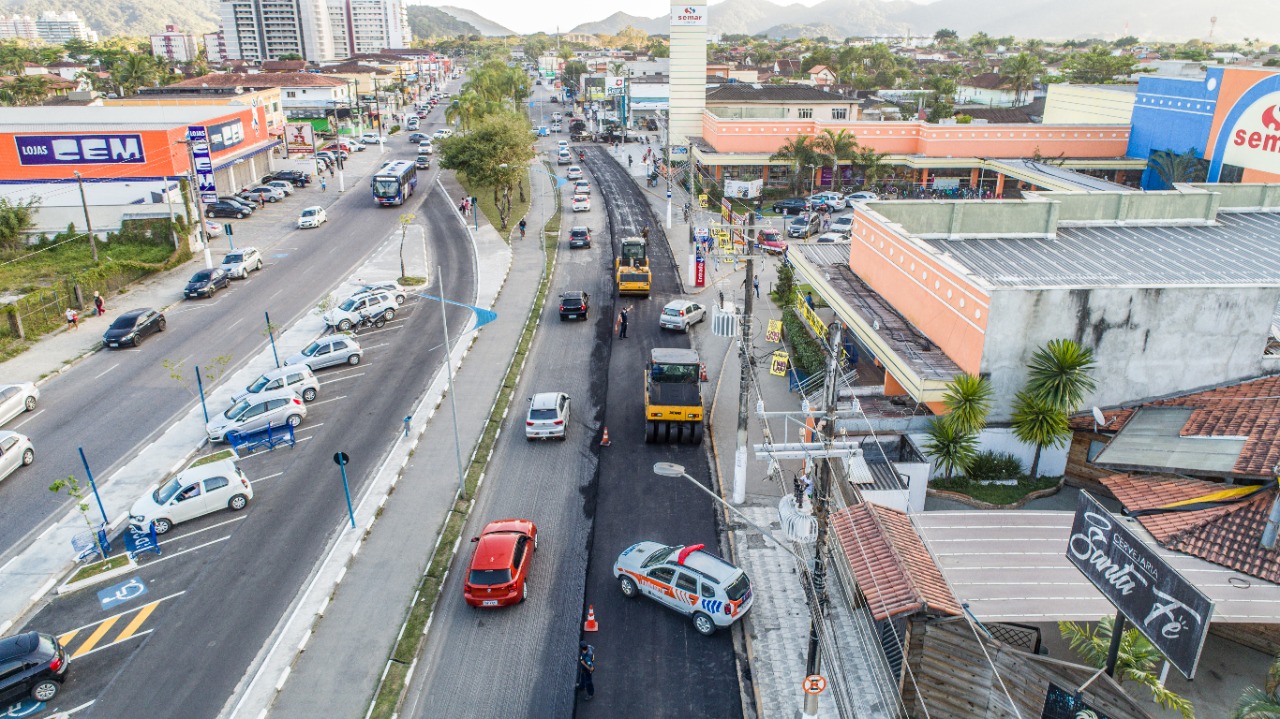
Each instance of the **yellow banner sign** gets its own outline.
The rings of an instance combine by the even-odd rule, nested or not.
[[[781,337],[783,322],[778,319],[769,320],[765,335],[766,342],[776,343],[781,341]]]
[[[786,351],[780,350],[772,353],[770,372],[773,375],[782,377],[786,375],[789,363],[789,355]]]

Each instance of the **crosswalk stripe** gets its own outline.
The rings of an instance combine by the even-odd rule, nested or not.
[[[100,624],[97,628],[76,651],[72,656],[72,658],[78,657],[93,649],[97,644],[111,629],[119,619],[119,615],[108,619]]]
[[[115,642],[123,641],[131,637],[149,617],[159,604],[159,601],[143,606],[132,620],[119,635],[115,638]]]
[[[59,644],[64,646],[70,643],[73,638],[82,630],[76,629],[71,631],[70,631],[63,634],[58,637]]]

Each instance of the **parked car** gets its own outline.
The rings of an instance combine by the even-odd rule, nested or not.
[[[207,269],[198,270],[190,279],[184,290],[184,296],[190,298],[213,297],[219,289],[230,287],[231,274],[221,266]]]
[[[359,140],[355,139],[351,139],[347,141],[350,146],[350,148],[357,152],[363,151],[367,149],[367,145]]]
[[[591,186],[589,182],[585,180],[579,180],[574,183],[574,190],[575,194],[590,195],[591,193]]]
[[[821,224],[821,218],[818,212],[810,212],[810,213],[798,215],[787,224],[787,236],[795,238],[806,238],[815,234],[820,230]]]
[[[773,228],[764,228],[758,231],[756,241],[756,247],[768,254],[780,255],[787,251],[787,243],[783,239],[780,231]]]
[[[232,279],[247,279],[250,272],[261,270],[263,266],[263,261],[259,250],[255,247],[243,247],[229,252],[223,257],[222,266]]]
[[[591,204],[590,197],[586,195],[574,195],[571,202],[571,208],[573,212],[583,212],[591,210]]]
[[[295,192],[296,188],[292,183],[282,180],[273,180],[264,184],[268,187],[273,187],[282,191],[284,196],[287,197]]]
[[[263,177],[260,184],[264,184],[274,180],[283,180],[291,183],[296,187],[304,187],[310,184],[312,180],[311,174],[300,170],[282,170],[270,174]]]
[[[853,202],[857,202],[874,201],[879,199],[877,193],[869,191],[858,191],[845,196],[846,203],[850,204]]]
[[[29,697],[36,702],[47,703],[53,700],[59,692],[70,662],[56,636],[32,631],[0,639],[0,703],[6,706],[21,699]]]
[[[285,359],[284,365],[305,365],[313,371],[326,367],[340,364],[357,365],[361,362],[362,351],[355,337],[347,334],[330,334],[318,339],[299,352]]]
[[[844,215],[833,219],[831,224],[828,230],[841,234],[846,240],[851,236],[854,219],[854,215]]]
[[[256,197],[260,196],[267,202],[276,202],[285,199],[285,194],[282,189],[268,185],[261,185],[251,188],[245,192],[250,195]]]
[[[243,218],[250,214],[252,210],[247,210],[238,204],[234,204],[227,201],[220,200],[212,203],[205,204],[205,216],[208,218],[220,217]]]
[[[571,401],[568,395],[562,392],[545,392],[534,395],[529,401],[525,431],[527,440],[532,441],[536,439],[557,439],[564,441],[567,435],[567,425],[569,418]]]
[[[385,137],[373,132],[367,132],[360,136],[361,143],[370,144],[379,144],[385,141]]]
[[[233,459],[224,459],[188,468],[134,502],[129,514],[129,520],[132,525],[144,529],[154,526],[156,534],[165,534],[175,525],[225,508],[235,512],[245,508],[254,496],[252,485]]]
[[[833,210],[845,210],[846,204],[844,196],[837,192],[825,191],[811,195],[808,199],[811,206],[816,208],[820,205],[825,205]]]
[[[290,387],[250,394],[236,401],[225,411],[215,415],[209,420],[206,430],[211,442],[225,442],[227,433],[233,431],[249,433],[264,429],[269,425],[282,427],[286,425],[296,427],[306,418],[307,410],[302,398]]]
[[[569,232],[569,248],[589,248],[592,246],[591,241],[591,233],[588,227],[582,226],[573,226]]]
[[[383,311],[386,320],[394,319],[396,302],[392,296],[386,292],[374,291],[357,293],[348,298],[336,307],[324,313],[323,318],[326,324],[342,332],[348,331],[359,321],[361,314],[372,315]]]
[[[247,198],[236,196],[227,196],[218,198],[218,202],[226,202],[241,207],[250,215],[258,209],[257,202],[250,202]]]
[[[445,139],[451,137],[453,133],[452,129],[448,128],[440,128],[435,131],[432,135],[433,138],[438,139]]]
[[[560,320],[575,319],[587,320],[589,311],[589,294],[584,291],[571,291],[561,293],[559,304]]]
[[[819,235],[816,240],[817,243],[835,243],[847,241],[849,238],[845,235],[838,232],[828,231]]]
[[[808,208],[808,204],[806,198],[790,198],[774,202],[771,208],[774,213],[783,214],[783,215],[796,214],[806,211]]]
[[[472,542],[476,545],[464,580],[463,593],[465,602],[471,607],[501,607],[522,602],[527,598],[529,569],[538,544],[536,524],[526,519],[505,519],[488,523]]]
[[[28,466],[33,463],[35,457],[33,445],[29,437],[20,433],[11,431],[0,431],[0,481],[5,478],[21,467]]]
[[[297,228],[317,228],[322,224],[327,221],[327,214],[324,208],[320,206],[312,206],[302,210],[297,221]]]
[[[223,231],[223,227],[222,224],[206,219],[204,222],[204,230],[207,237],[217,237],[221,235]]]
[[[139,308],[123,313],[116,318],[103,336],[103,344],[110,348],[115,348],[130,345],[136,347],[141,345],[147,336],[164,331],[166,327],[166,320],[162,313],[150,308]]]
[[[624,596],[631,598],[643,594],[670,608],[692,617],[695,629],[705,636],[711,636],[720,628],[728,627],[745,615],[753,603],[751,582],[745,572],[718,556],[706,551],[703,544],[688,546],[668,546],[652,541],[642,541],[624,550],[614,564],[612,571]]]
[[[314,401],[318,394],[319,383],[314,374],[306,365],[297,364],[270,369],[245,387],[244,391],[232,396],[234,403],[250,395],[283,389],[288,389],[296,393],[306,402]]]
[[[408,140],[410,144],[416,144],[429,137],[426,133],[420,132],[413,132],[408,135]]]
[[[676,300],[666,304],[661,312],[659,323],[660,329],[669,329],[682,331],[687,333],[692,326],[706,319],[706,308],[698,303],[685,300]]]
[[[34,383],[27,382],[14,384],[0,385],[0,424],[6,423],[25,412],[34,411],[37,406],[40,394],[39,390]]]
[[[405,301],[409,293],[405,288],[397,282],[392,280],[385,280],[383,281],[366,282],[357,288],[356,293],[378,292],[392,295],[397,305],[402,305]]]
[[[583,179],[584,177],[582,168],[576,165],[572,165],[566,169],[566,179],[571,181]]]

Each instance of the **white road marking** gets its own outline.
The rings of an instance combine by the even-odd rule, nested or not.
[[[254,484],[283,475],[283,472],[278,472],[273,474],[267,475],[254,480],[250,480],[250,484]]]
[[[272,299],[283,291],[283,287],[271,295],[268,299]]]
[[[213,525],[178,536],[173,537],[168,541],[177,541],[191,537],[204,532],[213,530],[231,523],[242,521],[246,517],[239,516]]]
[[[100,378],[111,371],[120,366],[120,363],[117,363],[99,374],[95,376],[95,379]]]
[[[377,344],[363,347],[362,349],[367,350],[374,349],[390,345],[386,341],[384,343]]]
[[[86,703],[78,706],[63,713],[66,717],[77,713],[93,705],[96,701],[90,701]]]
[[[238,324],[243,321],[244,318],[242,318],[237,320],[230,325],[229,324],[228,329],[235,327]]]
[[[229,539],[231,535],[227,535],[218,539],[187,549],[163,556],[161,558],[139,565],[139,569],[151,567],[162,562],[212,545]]]
[[[316,406],[327,403],[331,402],[335,402],[346,398],[346,396],[340,396],[336,397],[310,403],[309,402],[309,406]]]
[[[21,427],[33,419],[41,414],[46,410],[40,409],[26,417],[23,421],[14,426],[13,429],[15,430]]]
[[[360,372],[358,373],[333,378],[320,383],[321,386],[335,382],[362,376],[366,373]]]
[[[61,636],[72,633],[77,633],[89,628],[97,626],[107,621],[118,618],[136,611],[140,607],[135,607],[73,629],[56,633],[55,636]],[[149,602],[147,604],[158,604],[185,594],[184,590],[166,596],[160,599]]]

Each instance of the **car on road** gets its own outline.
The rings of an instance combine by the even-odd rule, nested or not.
[[[535,394],[529,401],[529,408],[526,415],[525,432],[527,440],[532,441],[536,439],[557,439],[563,441],[567,439],[567,425],[570,413],[571,401],[568,395],[562,392],[546,392]]]
[[[788,247],[779,230],[772,228],[764,228],[758,231],[756,241],[756,247],[766,253],[779,255],[785,253]]]
[[[562,133],[562,126],[560,122],[553,122],[550,128],[551,132],[556,133]]]
[[[27,382],[14,384],[0,385],[0,424],[6,423],[25,412],[34,411],[37,406],[40,395],[39,390],[34,383]]]
[[[184,296],[188,298],[213,297],[218,290],[229,287],[231,280],[231,275],[223,266],[199,270],[191,277],[184,290]]]
[[[538,137],[542,137],[549,136],[550,132],[549,128],[546,126],[538,126],[535,131],[535,132]]]
[[[798,215],[787,224],[787,236],[794,238],[807,238],[819,232],[821,225],[821,218],[818,212],[810,212],[810,213]]]
[[[846,204],[851,204],[854,202],[859,202],[874,201],[879,199],[877,193],[869,191],[859,191],[845,195]]]
[[[430,156],[423,154],[419,154],[415,160],[415,169],[430,169],[431,163]]]
[[[378,133],[368,132],[360,135],[360,142],[367,144],[378,144],[385,141],[385,137],[381,136]]]
[[[233,459],[223,459],[189,468],[161,484],[134,503],[129,513],[129,520],[132,525],[145,530],[154,524],[156,534],[166,534],[174,525],[225,509],[238,511],[246,507],[255,495],[251,483]]]
[[[260,251],[255,247],[243,247],[229,252],[223,257],[222,266],[228,273],[232,279],[247,279],[250,272],[261,270],[264,265]]]
[[[235,431],[246,434],[266,429],[269,425],[277,427],[291,426],[296,427],[306,418],[307,410],[303,399],[291,387],[250,394],[233,403],[227,410],[212,417],[207,424],[206,430],[211,442],[225,442],[228,432]]]
[[[571,208],[573,212],[583,212],[590,211],[591,207],[590,197],[586,195],[574,195],[571,202]]]
[[[451,137],[453,134],[453,130],[449,128],[440,128],[433,133],[432,137],[436,139],[445,139]]]
[[[476,545],[464,580],[463,591],[464,599],[469,606],[482,608],[506,606],[522,602],[527,598],[529,570],[538,542],[536,525],[528,519],[505,519],[489,522],[472,542]]]
[[[591,193],[591,186],[589,182],[585,180],[579,180],[574,183],[574,190],[575,194],[590,195]]]
[[[808,200],[812,207],[817,207],[820,205],[825,205],[833,210],[845,210],[846,204],[844,196],[837,192],[825,191],[810,196]]]
[[[774,213],[786,215],[800,213],[808,209],[808,204],[806,199],[802,198],[790,198],[774,202],[771,208]]]
[[[290,365],[268,370],[250,384],[241,392],[233,396],[233,403],[251,395],[271,391],[286,389],[294,391],[306,402],[313,401],[318,394],[319,383],[314,374],[306,365]]]
[[[208,237],[216,237],[221,236],[223,229],[223,225],[214,221],[205,219],[204,222],[204,231]]]
[[[359,320],[361,315],[373,315],[384,311],[384,317],[387,321],[394,319],[396,302],[390,293],[377,291],[355,293],[336,307],[324,313],[323,318],[327,325],[343,332],[350,330]]]
[[[342,364],[354,366],[361,362],[362,351],[354,336],[344,333],[325,335],[314,341],[301,351],[284,359],[284,365],[304,365],[313,371],[326,367]]]
[[[142,344],[146,336],[164,331],[166,327],[166,321],[163,313],[150,308],[138,308],[124,313],[116,318],[103,336],[103,344],[110,348],[115,348],[130,345],[136,347]]]
[[[411,130],[416,130],[419,128],[420,122],[419,118],[415,117],[410,117],[406,122],[406,129]]]
[[[582,168],[576,165],[570,165],[566,171],[566,179],[571,181],[583,179],[584,176]]]
[[[237,204],[222,200],[211,203],[205,204],[205,217],[210,218],[219,217],[244,218],[252,212]]]
[[[584,226],[573,226],[569,232],[569,248],[590,248],[592,245],[592,241],[590,229]]]
[[[263,184],[268,187],[273,187],[282,191],[285,197],[292,195],[296,190],[295,186],[290,182],[282,180],[273,180]]]
[[[327,221],[327,214],[325,209],[320,206],[311,206],[303,209],[298,217],[297,224],[297,228],[317,228],[322,224]]]
[[[833,219],[829,227],[829,231],[841,234],[846,240],[851,236],[854,219],[854,215],[844,215]]]
[[[584,291],[570,291],[561,293],[559,301],[560,320],[577,319],[587,320],[589,311],[589,294]]]
[[[645,595],[672,609],[691,617],[696,630],[705,636],[713,635],[718,629],[730,626],[749,610],[753,602],[751,582],[745,572],[718,556],[706,551],[703,544],[687,546],[668,546],[652,541],[642,541],[624,550],[614,564],[612,571],[624,596],[629,598]]]
[[[429,137],[426,133],[420,132],[413,132],[408,135],[408,140],[410,144],[416,144]]]
[[[419,155],[425,155],[429,156],[435,153],[433,145],[430,141],[424,141],[418,145],[418,151]]]
[[[553,122],[563,119],[562,112],[556,111],[551,114],[551,118]]]
[[[568,165],[573,161],[570,153],[567,149],[561,149],[557,156],[557,165]]]
[[[46,703],[51,702],[59,692],[69,665],[69,660],[61,644],[53,635],[31,631],[0,639],[0,703],[6,706],[28,697],[37,702]]]
[[[363,283],[357,288],[356,293],[378,292],[392,295],[397,305],[402,305],[409,294],[405,287],[393,280],[386,280]]]
[[[659,323],[660,329],[669,329],[682,331],[687,333],[692,326],[706,319],[706,308],[698,303],[685,300],[676,300],[666,304],[661,312]]]
[[[261,185],[247,190],[245,193],[254,198],[260,197],[267,202],[277,202],[285,199],[285,194],[282,189],[268,185]]]
[[[35,456],[33,445],[29,437],[20,433],[11,431],[0,431],[0,481],[5,478],[21,467],[28,466],[33,463]]]

